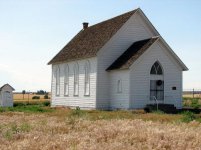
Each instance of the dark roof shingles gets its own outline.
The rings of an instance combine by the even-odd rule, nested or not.
[[[143,40],[135,42],[118,58],[106,69],[106,70],[110,71],[108,70],[122,69],[126,69],[130,67],[133,63],[135,61],[152,45],[158,38],[159,37],[154,37],[152,38]]]
[[[87,28],[88,29],[82,30],[63,48],[48,64],[50,64],[57,63],[67,61],[76,60],[76,59],[92,57],[96,56],[97,52],[106,44],[106,42],[110,40],[110,39],[123,25],[136,11],[137,10],[134,10],[129,12],[113,18],[102,22]]]

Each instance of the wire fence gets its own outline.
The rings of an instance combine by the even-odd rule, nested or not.
[[[184,89],[183,92],[183,97],[187,97],[196,98],[201,98],[201,89]]]

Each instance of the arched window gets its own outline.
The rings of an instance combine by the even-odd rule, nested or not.
[[[56,71],[56,96],[59,96],[60,94],[60,70],[59,66],[57,66]]]
[[[117,85],[117,91],[118,93],[122,93],[122,80],[118,80]]]
[[[84,88],[85,95],[90,95],[90,64],[88,60],[85,64],[85,69],[84,67],[85,71],[85,81],[84,86],[85,90]]]
[[[156,61],[152,67],[150,73],[152,75],[150,79],[150,100],[164,100],[164,86],[163,73],[162,67],[158,61]],[[157,76],[160,75],[162,76]]]
[[[69,95],[69,66],[67,65],[65,66],[64,75],[64,95],[67,96]]]
[[[79,92],[78,89],[79,91],[79,86],[78,88],[79,84],[79,68],[77,62],[74,66],[74,95],[77,96]]]
[[[158,61],[156,61],[152,67],[150,73],[151,74],[158,75],[162,75],[163,73],[162,68]]]

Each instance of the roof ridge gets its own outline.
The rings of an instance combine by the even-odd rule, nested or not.
[[[113,17],[109,19],[107,19],[105,20],[90,26],[88,27],[90,28],[97,25],[104,23],[108,21],[110,21],[119,17],[123,16],[127,14],[132,13],[134,14],[139,8],[135,9],[131,11],[129,11],[123,14]]]

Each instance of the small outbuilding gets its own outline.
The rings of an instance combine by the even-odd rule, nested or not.
[[[1,87],[0,88],[0,107],[12,107],[13,105],[13,92],[15,89],[11,86],[8,84],[6,84]]]

